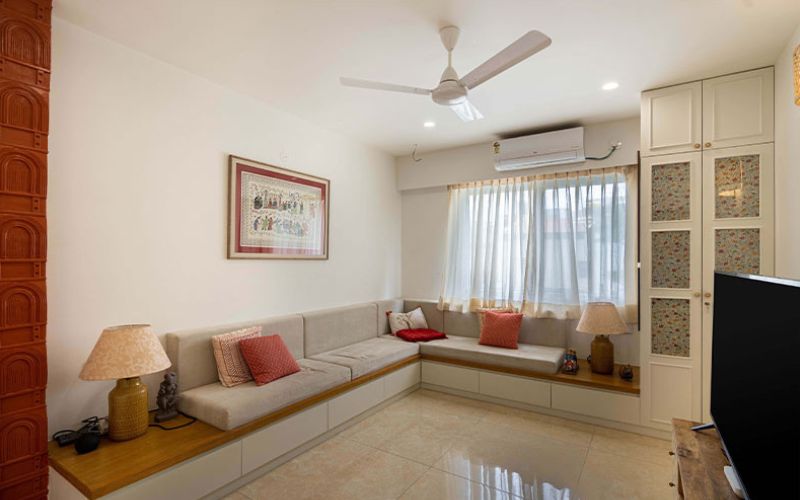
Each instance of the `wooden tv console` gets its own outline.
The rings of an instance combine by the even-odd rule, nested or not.
[[[692,431],[691,428],[700,423],[677,419],[672,419],[673,434],[672,450],[670,454],[674,457],[675,479],[671,485],[677,488],[677,498],[693,500],[719,499],[717,500],[738,499],[732,490],[723,472],[723,467],[729,464],[716,429],[713,428],[701,431]]]

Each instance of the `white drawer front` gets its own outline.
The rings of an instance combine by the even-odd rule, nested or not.
[[[598,390],[588,389],[557,384],[552,384],[552,408],[626,423],[639,424],[640,420],[640,397]]]
[[[419,384],[420,380],[420,363],[417,362],[402,368],[385,376],[384,400],[389,398],[409,388]]]
[[[186,463],[180,464],[114,492],[102,498],[139,500],[145,498],[149,500],[193,500],[204,496],[237,479],[241,476],[241,441],[237,441]]]
[[[479,392],[479,375],[477,370],[424,361],[423,360],[421,372],[422,381],[426,383],[477,393]]]
[[[358,387],[333,399],[329,403],[329,428],[333,428],[376,405],[380,403],[383,399],[383,393],[384,379],[382,378]]]
[[[308,441],[322,434],[328,430],[327,423],[327,403],[324,403],[291,416],[252,434],[242,439],[242,473],[245,474],[275,459]]]
[[[485,395],[549,408],[551,401],[551,384],[546,382],[487,372],[480,372],[479,381],[480,393]]]

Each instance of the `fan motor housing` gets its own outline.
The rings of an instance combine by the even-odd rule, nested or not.
[[[461,104],[466,99],[467,93],[467,89],[456,80],[444,80],[432,92],[432,99],[437,104],[449,106]]]

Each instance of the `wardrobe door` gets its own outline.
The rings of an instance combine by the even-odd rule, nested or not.
[[[770,275],[774,273],[774,184],[773,143],[708,151],[703,153],[703,308],[703,420],[709,420],[711,357],[713,331],[714,270],[753,274]],[[742,314],[763,314],[763,311],[743,311]],[[758,342],[771,342],[769,338],[752,340]]]
[[[765,143],[774,141],[774,96],[773,67],[719,77],[703,81],[703,149],[716,149],[751,144]]]
[[[672,418],[699,420],[701,408],[702,312],[701,306],[702,254],[702,208],[701,204],[702,152],[646,158],[642,160],[641,233],[641,316],[642,424],[669,430]]]
[[[684,84],[643,92],[641,103],[641,153],[643,157],[656,155],[696,151],[702,149],[702,82],[693,82]]]

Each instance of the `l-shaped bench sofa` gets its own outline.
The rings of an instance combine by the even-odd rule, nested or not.
[[[472,314],[454,314],[454,324],[445,325],[445,314],[431,302],[404,301],[397,299],[279,317],[238,324],[166,334],[166,349],[178,378],[180,392],[179,407],[181,411],[223,430],[230,430],[298,402],[373,373],[402,361],[414,359],[423,354],[549,374],[554,374],[559,370],[564,354],[563,339],[539,336],[528,319],[521,328],[519,350],[478,345],[477,317]],[[210,337],[218,334],[255,325],[262,326],[262,335],[279,334],[300,365],[302,371],[261,386],[251,382],[233,387],[225,387],[219,383]],[[386,312],[410,310],[421,306],[431,328],[448,333],[449,338],[417,344],[404,341],[390,335]]]
[[[582,368],[583,378],[558,373],[574,322],[524,318],[517,350],[478,345],[479,325],[477,314],[439,311],[435,302],[395,299],[214,327],[167,333],[166,349],[178,378],[180,411],[208,424],[206,431],[196,426],[170,432],[152,431],[155,446],[176,446],[174,452],[148,451],[145,469],[131,469],[129,460],[112,482],[108,473],[83,481],[76,469],[77,461],[68,457],[68,465],[52,459],[50,463],[62,473],[51,478],[51,498],[177,499],[220,498],[335,434],[399,397],[422,387],[652,435],[652,430],[639,425],[640,408],[638,382],[626,385],[613,377],[588,378],[589,367]],[[228,388],[220,385],[210,338],[214,335],[260,324],[263,335],[279,334],[300,365],[301,371],[259,387],[251,382]],[[390,336],[386,311],[410,311],[421,306],[430,328],[445,332],[449,338],[416,344]],[[99,454],[87,454],[87,470],[105,470],[110,466]],[[109,453],[136,453],[138,440],[115,444]]]

